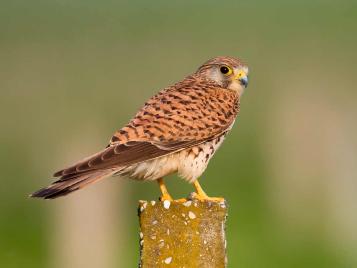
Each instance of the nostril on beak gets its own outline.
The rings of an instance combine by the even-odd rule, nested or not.
[[[239,79],[239,80],[242,86],[243,85],[245,87],[249,86],[248,85],[248,77],[246,76],[242,77]]]

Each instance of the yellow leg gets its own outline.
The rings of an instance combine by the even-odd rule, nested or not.
[[[173,200],[167,189],[165,183],[164,185],[164,180],[161,178],[157,180],[161,191],[162,195],[160,198],[161,201],[167,200],[172,201],[173,201]]]
[[[197,179],[193,184],[196,190],[196,192],[194,196],[194,198],[201,200],[216,201],[220,202],[224,201],[224,198],[218,197],[209,197],[204,191],[198,181]]]

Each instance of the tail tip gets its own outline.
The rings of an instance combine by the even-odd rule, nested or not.
[[[57,191],[52,190],[54,189],[47,188],[43,188],[35,192],[30,194],[28,197],[31,198],[38,198],[47,199],[51,199],[55,198],[54,195]]]

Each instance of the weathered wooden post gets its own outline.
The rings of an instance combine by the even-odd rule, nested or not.
[[[180,267],[191,268],[198,267],[202,268],[209,267],[226,267],[227,262],[226,253],[225,223],[227,215],[227,206],[225,201],[220,202],[216,201],[201,201],[193,198],[193,200],[157,201],[139,201],[139,208],[140,232],[140,263],[139,267],[145,268],[160,267]]]

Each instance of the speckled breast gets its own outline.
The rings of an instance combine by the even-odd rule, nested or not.
[[[217,138],[211,141],[206,142],[198,146],[188,149],[181,153],[185,155],[181,157],[181,161],[178,166],[178,175],[184,179],[189,182],[193,182],[200,177],[207,167],[209,161],[220,146],[224,140],[226,132]]]

